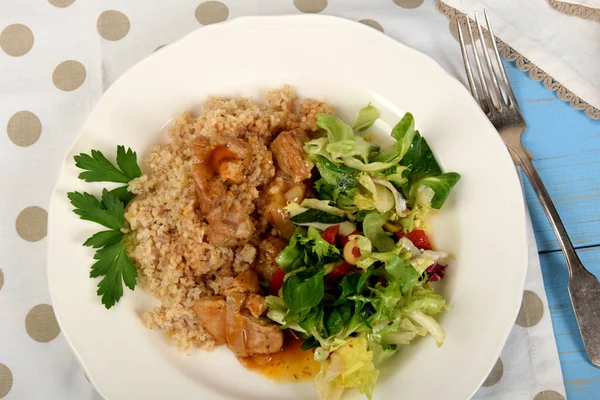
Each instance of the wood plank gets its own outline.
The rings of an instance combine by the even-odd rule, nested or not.
[[[577,247],[600,245],[600,121],[590,119],[582,112],[574,109],[567,103],[557,98],[554,93],[544,88],[543,83],[531,80],[527,74],[511,66],[507,71],[525,118],[529,127],[524,136],[524,143],[536,157],[534,162],[565,224],[573,242]],[[525,191],[540,252],[558,250],[558,244],[549,224],[530,185],[526,182]]]
[[[569,298],[567,287],[568,274],[562,252],[556,251],[540,255],[544,282],[554,331],[557,344],[567,393],[569,400],[600,400],[600,370],[590,363],[585,353]],[[600,276],[600,246],[577,251],[585,266],[596,276]]]

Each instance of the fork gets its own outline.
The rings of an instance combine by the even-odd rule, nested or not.
[[[491,43],[491,49],[487,45],[478,15],[475,13],[475,23],[480,45],[478,49],[475,43],[470,19],[466,18],[468,36],[472,45],[472,56],[475,66],[475,73],[472,67],[460,22],[457,23],[460,44],[469,86],[471,93],[498,132],[505,143],[516,164],[522,168],[537,195],[555,233],[565,258],[569,274],[568,289],[585,350],[592,364],[600,369],[600,281],[584,267],[577,254],[555,207],[521,140],[523,133],[527,127],[515,97],[499,54],[495,36],[487,15],[484,10],[485,20]],[[481,62],[480,52],[483,56],[484,63]]]

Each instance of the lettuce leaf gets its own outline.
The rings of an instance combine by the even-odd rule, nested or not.
[[[354,201],[359,210],[371,210],[375,209],[381,213],[384,213],[392,209],[396,203],[394,194],[386,186],[376,182],[369,174],[363,173],[359,180],[360,186],[363,190],[359,189],[359,193],[355,196]],[[384,182],[389,184],[389,182],[378,180],[380,182]]]
[[[405,216],[407,212],[407,205],[406,201],[392,183],[384,179],[373,178],[373,182],[377,185],[384,186],[392,194],[394,201],[395,207],[395,211],[398,216]],[[380,212],[382,211],[378,209]]]
[[[322,271],[314,275],[308,276],[301,272],[293,274],[285,279],[282,289],[282,297],[288,309],[297,313],[309,310],[319,304],[323,298],[324,294],[324,284],[323,280],[324,272]]]
[[[372,244],[378,251],[383,252],[393,251],[395,245],[394,240],[386,234],[382,227],[388,218],[376,211],[372,211],[366,215],[363,221],[363,227],[364,235],[370,240]]]
[[[342,393],[345,388],[356,388],[370,400],[372,397],[373,391],[379,375],[379,373],[373,361],[373,352],[368,349],[367,339],[355,337],[348,340],[346,344],[342,346],[331,354],[330,360],[325,361],[322,365],[319,373],[315,378],[315,383],[322,399],[328,400],[339,399]]]
[[[420,135],[417,130],[416,133],[407,151],[402,160],[402,164],[409,167],[406,175],[408,182],[405,186],[405,194],[411,201],[414,204],[419,189],[423,186],[431,188],[435,193],[431,201],[431,207],[438,209],[442,207],[451,190],[460,179],[460,174],[453,172],[447,173],[443,173],[432,152],[426,140]]]
[[[340,165],[336,164],[325,157],[321,156],[311,156],[310,158],[317,168],[321,177],[315,184],[315,186],[321,200],[331,200],[339,207],[346,209],[350,209],[355,208],[353,201],[355,195],[358,191],[358,181],[359,171]]]
[[[460,179],[460,174],[453,172],[445,173],[435,176],[424,177],[412,185],[409,196],[412,198],[416,198],[418,189],[424,186],[433,190],[434,194],[430,202],[432,208],[437,209],[441,208],[449,195],[452,189]]]
[[[397,159],[396,163],[402,159],[408,151],[413,140],[416,134],[414,127],[414,116],[410,113],[406,113],[400,121],[396,124],[391,133],[391,135],[396,141],[396,145],[391,148],[384,151],[374,158],[372,162],[377,162],[388,163]]]
[[[331,143],[326,146],[326,150],[331,156],[332,161],[339,162],[346,158],[357,156],[361,158],[364,163],[368,163],[369,157],[371,153],[379,148],[377,145],[368,142],[361,137],[357,136],[355,138]]]
[[[342,210],[330,205],[330,200],[324,200],[314,199],[304,199],[301,204],[301,206],[310,209],[314,209],[318,210],[334,215],[343,217],[349,214]]]
[[[445,331],[437,321],[433,317],[421,312],[406,312],[404,315],[411,320],[424,328],[433,336],[439,348],[442,346],[445,340],[446,335]]]
[[[303,148],[306,154],[315,156],[319,156],[323,157],[327,159],[331,159],[331,154],[327,152],[326,148],[329,142],[328,137],[321,137],[309,141],[304,144]]]
[[[382,344],[378,342],[374,341],[369,341],[369,348],[373,353],[373,362],[375,366],[377,366],[395,354],[398,350],[398,346],[394,344]]]
[[[445,310],[450,308],[442,296],[434,293],[431,287],[427,283],[416,287],[404,295],[404,305],[395,312],[394,319],[401,322],[389,327],[391,329],[382,329],[379,333],[379,337],[383,337],[383,343],[394,344],[409,344],[409,342],[418,336],[424,336],[428,333],[432,334],[438,346],[442,345],[445,339],[446,334],[442,327],[433,317]]]
[[[370,104],[360,110],[356,121],[353,127],[354,130],[361,132],[366,130],[373,125],[375,121],[379,118],[380,115],[378,109]]]
[[[355,135],[353,129],[338,118],[332,115],[328,114],[321,113],[317,113],[316,116],[317,126],[322,129],[326,132],[329,143],[333,143],[346,140],[351,140],[355,138]]]
[[[297,238],[299,242],[307,247],[317,256],[319,260],[325,264],[340,258],[340,250],[323,239],[320,232],[315,227],[309,226],[306,236]]]

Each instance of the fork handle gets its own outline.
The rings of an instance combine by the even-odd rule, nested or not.
[[[587,354],[590,360],[596,367],[600,368],[600,282],[582,264],[574,248],[565,228],[553,203],[539,175],[525,149],[521,146],[518,152],[508,148],[518,160],[529,181],[538,197],[543,208],[555,233],[566,260],[569,273],[569,293],[584,345]]]
[[[517,154],[517,157],[523,170],[534,190],[545,212],[554,231],[566,259],[571,278],[578,268],[584,268],[574,248],[566,230],[541,178],[538,173],[533,164],[530,157],[526,154]]]

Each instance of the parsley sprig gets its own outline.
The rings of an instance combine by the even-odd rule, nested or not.
[[[123,282],[131,291],[135,288],[137,281],[137,270],[128,256],[126,246],[131,240],[131,234],[127,233],[128,225],[124,215],[125,206],[136,196],[129,192],[126,185],[112,190],[103,189],[100,199],[90,193],[71,192],[67,194],[76,214],[82,219],[98,223],[108,229],[96,233],[85,241],[83,245],[98,249],[94,256],[96,262],[91,266],[90,278],[103,277],[98,285],[97,293],[102,299],[102,303],[108,309],[115,305],[123,295]],[[138,165],[136,153],[129,149],[125,150],[124,146],[117,146],[116,166],[112,163],[98,150],[92,150],[90,155],[82,153],[74,157],[77,166],[85,171],[79,174],[79,178],[87,182],[108,182],[127,183],[141,175],[141,171]]]

